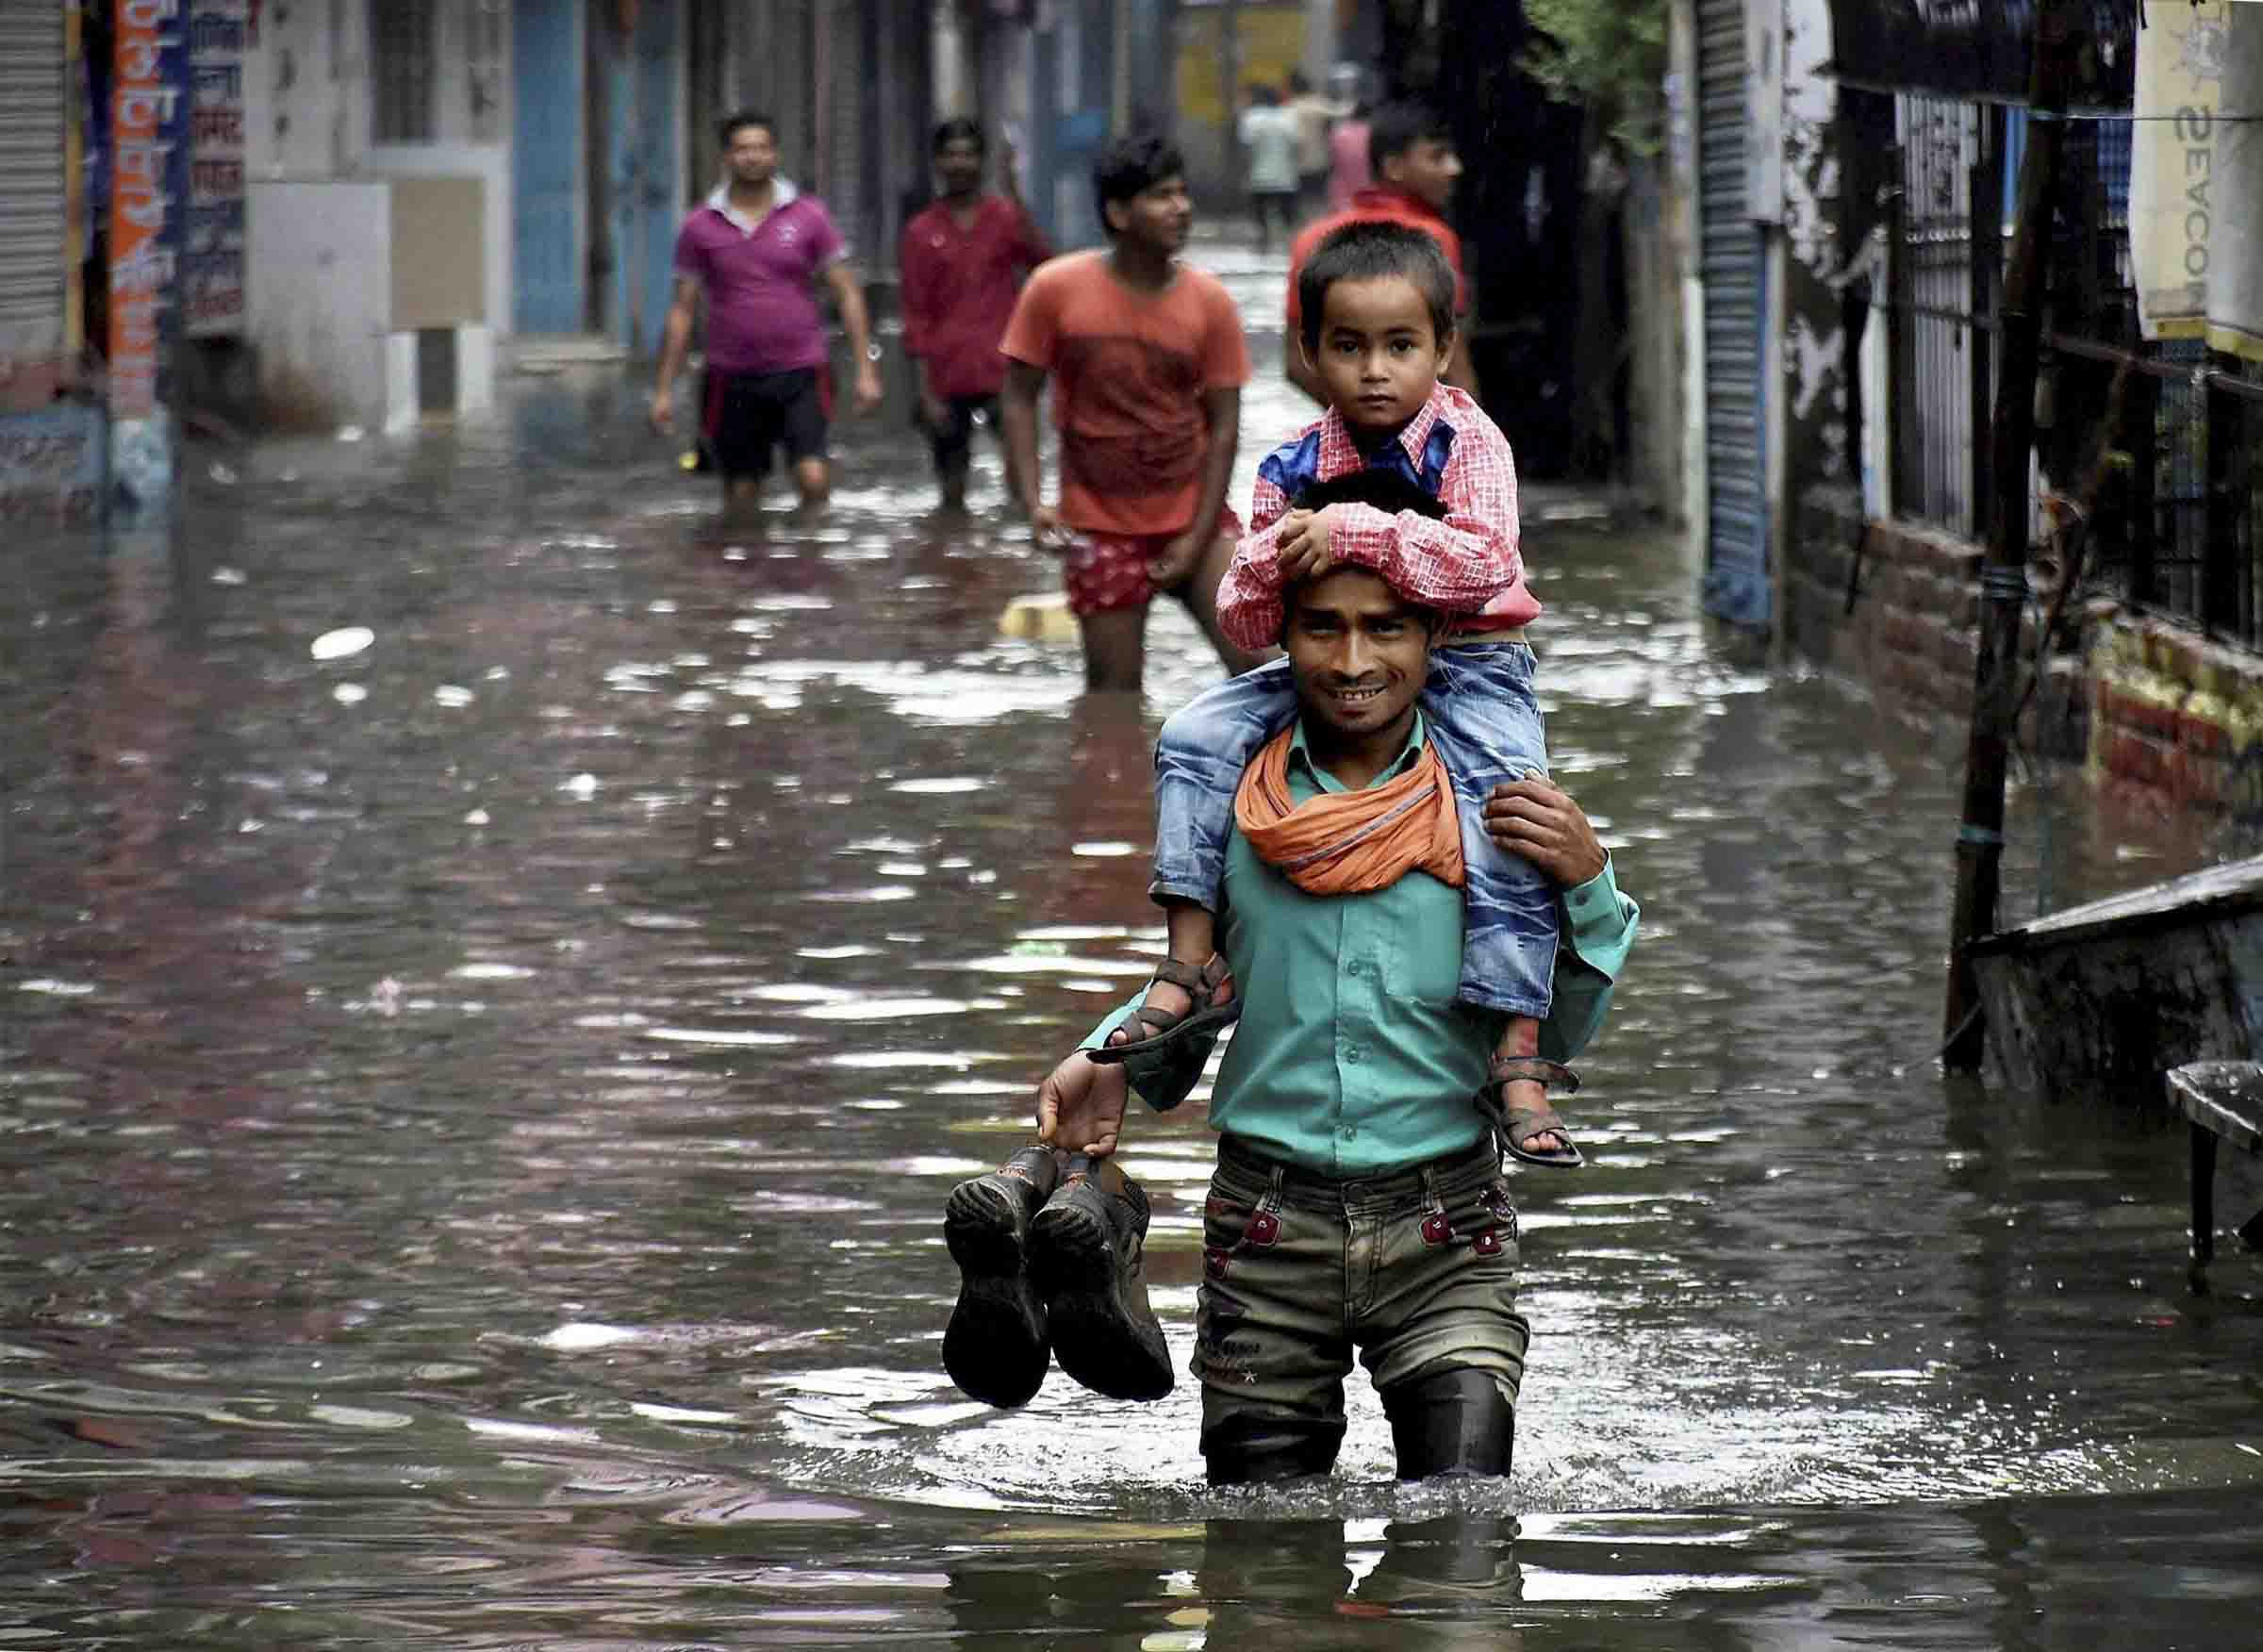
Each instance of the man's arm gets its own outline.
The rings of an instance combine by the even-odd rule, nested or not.
[[[1168,589],[1185,581],[1216,534],[1216,525],[1224,509],[1238,450],[1240,388],[1237,385],[1206,389],[1203,394],[1203,412],[1210,438],[1193,523],[1185,533],[1171,540],[1148,565],[1148,577],[1158,588]]]
[[[1047,376],[1046,370],[1019,360],[1010,361],[1007,379],[1001,392],[1001,420],[1014,471],[1025,492],[1022,503],[1039,546],[1050,546],[1059,537],[1060,525],[1057,513],[1043,504],[1043,480],[1038,462],[1038,403]]]
[[[1561,893],[1564,945],[1559,946],[1551,1012],[1540,1030],[1540,1053],[1548,1059],[1568,1063],[1585,1050],[1608,1015],[1617,979],[1633,946],[1641,917],[1638,903],[1618,891],[1609,857],[1587,817],[1569,796],[1544,780],[1528,779],[1495,787],[1484,806],[1485,828],[1500,849],[1525,857],[1555,882]]]
[[[870,411],[883,402],[883,390],[876,362],[872,359],[869,320],[862,287],[848,258],[836,258],[825,269],[824,277],[833,293],[856,363],[855,398],[859,411]]]
[[[680,273],[675,276],[673,297],[666,318],[655,391],[649,411],[650,423],[656,433],[667,435],[672,420],[672,388],[687,355],[701,288],[698,278]]]
[[[1145,990],[1109,1015],[1040,1085],[1035,1102],[1040,1141],[1049,1146],[1102,1157],[1116,1148],[1131,1090],[1126,1065],[1094,1063],[1088,1052],[1100,1047],[1116,1028],[1130,1020],[1144,999]],[[1182,1103],[1199,1081],[1217,1040],[1215,1032],[1191,1037],[1170,1052],[1170,1066],[1139,1093],[1155,1112],[1168,1112]]]
[[[927,251],[908,224],[900,240],[899,272],[899,306],[901,319],[903,349],[916,364],[920,416],[931,430],[941,426],[948,412],[933,388],[927,354],[930,329],[933,323],[933,290],[934,280]]]

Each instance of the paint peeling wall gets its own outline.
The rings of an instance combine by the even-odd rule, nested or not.
[[[1787,256],[1781,357],[1784,381],[1785,468],[1792,495],[1817,482],[1846,480],[1853,475],[1845,450],[1844,339],[1839,293],[1841,180],[1836,126],[1838,93],[1835,82],[1818,72],[1833,57],[1829,0],[1783,0],[1783,232]]]
[[[2090,782],[2113,795],[2168,813],[2188,814],[2218,829],[2223,846],[2242,854],[2263,850],[2263,658],[2103,597],[2074,607],[2022,715],[2019,740],[2038,755],[2080,766]],[[1941,729],[1943,757],[1952,757],[1970,716],[1977,653],[1979,546],[1914,521],[1866,521],[1857,493],[1849,487],[1818,484],[1801,497],[1789,559],[1785,626],[1795,652],[1872,689],[1882,706]],[[2040,616],[2033,605],[2022,621],[2022,669],[2033,671]],[[2048,603],[2046,570],[2030,570]]]
[[[369,0],[271,0],[261,10],[257,39],[245,59],[246,176],[253,181],[305,181],[376,176],[471,176],[484,185],[486,311],[490,327],[507,333],[512,314],[510,237],[512,212],[509,142],[514,116],[509,69],[511,16],[507,0],[455,0],[436,8],[431,142],[378,145],[372,142],[372,82]]]

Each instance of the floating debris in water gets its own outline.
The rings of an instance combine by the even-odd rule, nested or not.
[[[374,643],[374,633],[367,627],[355,626],[337,629],[319,636],[312,644],[310,650],[312,657],[319,661],[328,661],[351,657],[367,650]]]

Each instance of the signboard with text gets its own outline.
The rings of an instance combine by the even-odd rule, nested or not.
[[[129,502],[155,502],[170,489],[172,462],[169,421],[165,418],[167,343],[179,333],[180,270],[188,196],[187,46],[181,0],[117,0],[113,20],[107,346],[113,481]]]
[[[187,333],[193,338],[241,334],[245,306],[244,65],[252,0],[189,0],[189,38],[190,184],[186,228],[183,297]]]

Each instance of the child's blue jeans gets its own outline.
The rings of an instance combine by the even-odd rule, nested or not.
[[[1496,847],[1483,828],[1482,806],[1495,785],[1546,771],[1544,732],[1533,687],[1534,656],[1525,644],[1505,642],[1437,648],[1420,703],[1428,731],[1453,782],[1465,858],[1465,924],[1460,999],[1495,1012],[1544,1018],[1548,1012],[1560,919],[1558,890],[1537,867]],[[1157,844],[1151,895],[1216,910],[1236,792],[1247,765],[1266,741],[1293,722],[1298,708],[1288,662],[1280,659],[1214,686],[1172,716],[1162,729],[1156,753]]]

